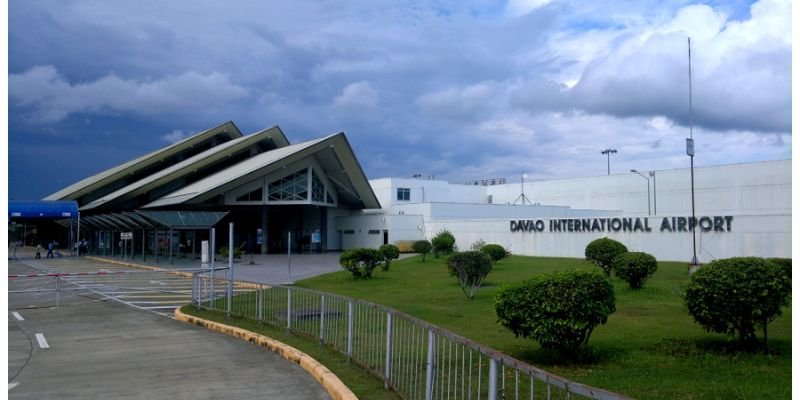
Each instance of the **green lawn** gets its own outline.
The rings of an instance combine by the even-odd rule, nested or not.
[[[610,316],[608,323],[595,329],[586,352],[579,361],[566,361],[556,353],[540,349],[535,341],[517,338],[497,324],[492,302],[495,294],[503,284],[519,281],[541,273],[576,268],[597,268],[580,259],[523,257],[515,256],[498,262],[473,300],[466,299],[454,278],[448,275],[444,260],[430,257],[423,263],[419,257],[394,262],[389,272],[376,271],[372,280],[355,280],[344,271],[301,281],[296,285],[380,303],[442,327],[550,371],[576,381],[643,399],[706,399],[791,398],[791,309],[785,309],[783,315],[769,326],[770,354],[740,353],[726,336],[704,332],[687,313],[680,297],[682,285],[688,280],[686,264],[661,262],[656,274],[639,290],[629,290],[625,282],[614,280],[618,310]]]

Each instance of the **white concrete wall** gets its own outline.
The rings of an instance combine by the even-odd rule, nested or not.
[[[393,178],[370,179],[370,184],[383,209],[387,209],[396,204],[405,204],[435,202],[486,203],[488,198],[485,187],[480,186],[452,185],[445,181],[436,180]],[[397,201],[397,188],[410,188],[410,196],[409,201]]]
[[[383,244],[383,231],[387,230],[389,234],[388,243],[394,243],[400,240],[420,240],[424,238],[424,223],[421,215],[361,214],[336,218],[337,229],[342,231],[342,243],[344,249],[360,247],[377,248]],[[378,230],[379,234],[369,233],[370,230]],[[351,233],[344,233],[347,231],[354,231]]]
[[[695,206],[697,214],[718,214],[753,215],[775,213],[791,213],[791,160],[774,161],[695,168]],[[620,210],[627,215],[648,215],[647,180],[634,173],[548,181],[526,182],[525,193],[533,202],[545,205],[563,205],[576,208]],[[689,168],[655,171],[655,182],[650,178],[651,210],[658,212],[653,215],[684,215],[691,212],[691,181]],[[486,186],[487,193],[492,195],[495,203],[512,203],[520,194],[520,184]]]
[[[599,216],[617,215],[617,211],[597,210],[577,210],[564,206],[530,206],[499,204],[474,204],[452,203],[417,203],[413,204],[399,204],[392,206],[389,211],[391,214],[422,215],[425,221],[433,221],[445,219],[466,219],[521,218],[572,217]]]
[[[479,240],[504,246],[514,254],[538,256],[569,257],[583,258],[586,245],[594,239],[607,237],[620,241],[632,251],[645,251],[664,261],[690,261],[692,257],[692,234],[688,232],[662,232],[658,229],[663,217],[650,217],[651,232],[548,232],[510,232],[510,219],[496,220],[445,220],[425,223],[428,239],[445,228],[453,232],[459,249],[468,249],[471,244]],[[700,263],[706,263],[714,259],[738,256],[791,257],[791,216],[787,214],[738,215],[733,218],[731,232],[697,232],[697,252]]]

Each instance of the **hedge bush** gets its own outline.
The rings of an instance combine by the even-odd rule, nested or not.
[[[472,299],[486,277],[492,268],[492,259],[486,254],[479,251],[467,251],[469,252],[458,253],[450,257],[447,262],[448,269],[450,274],[457,277],[461,288],[467,298]]]
[[[488,255],[492,260],[494,262],[501,260],[507,256],[507,252],[503,246],[496,244],[487,244],[480,248],[480,251]]]
[[[443,230],[438,233],[431,241],[433,248],[434,257],[438,257],[443,254],[449,254],[454,252],[455,238],[452,233],[447,230]]]
[[[378,250],[366,248],[356,248],[346,250],[341,254],[339,262],[344,269],[350,271],[354,278],[371,278],[373,270],[384,260],[383,254]]]
[[[412,248],[414,253],[421,254],[422,256],[423,263],[427,254],[431,252],[432,248],[432,244],[426,240],[420,240],[413,243]]]
[[[585,253],[585,259],[602,268],[606,275],[610,276],[612,271],[614,259],[621,254],[627,252],[626,246],[615,240],[608,238],[600,238],[591,242],[586,246]]]
[[[767,261],[774,263],[782,267],[787,275],[791,280],[792,276],[792,259],[790,258],[767,258]]]
[[[382,254],[384,261],[382,269],[384,272],[389,270],[391,260],[399,259],[400,252],[398,247],[392,244],[384,244],[377,250]]]
[[[706,331],[726,334],[738,337],[743,343],[752,344],[757,343],[756,328],[760,326],[763,330],[765,346],[767,341],[767,324],[781,314],[781,307],[787,305],[791,289],[791,281],[782,268],[776,264],[761,258],[751,257],[738,257],[713,261],[692,274],[684,294],[685,303],[689,312],[697,323],[703,326]]]
[[[593,330],[597,325],[606,323],[609,315],[615,311],[615,298],[613,286],[608,278],[598,272],[583,270],[575,270],[540,275],[528,280],[503,288],[495,298],[494,307],[500,324],[514,333],[518,337],[532,338],[544,348],[556,349],[568,353],[574,353],[583,345],[587,343]]]
[[[615,272],[616,276],[626,281],[631,289],[638,289],[642,287],[645,281],[651,277],[657,271],[657,260],[650,254],[642,252],[629,252],[623,253],[616,257],[613,263],[613,269]]]

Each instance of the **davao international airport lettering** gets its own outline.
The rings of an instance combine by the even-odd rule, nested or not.
[[[643,217],[629,218],[600,218],[533,220],[510,220],[510,232],[543,232],[547,228],[547,232],[653,232],[650,223],[651,218]],[[730,232],[734,216],[704,216],[699,218],[687,217],[663,217],[659,228],[660,232],[690,232],[697,226],[704,232]]]

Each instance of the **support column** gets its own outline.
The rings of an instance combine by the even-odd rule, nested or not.
[[[327,251],[327,240],[328,234],[327,236],[328,228],[328,207],[320,207],[320,252],[323,253]]]
[[[261,225],[262,233],[261,254],[267,254],[268,250],[268,236],[269,226],[268,222],[269,216],[268,218],[269,205],[262,205],[262,223]]]

